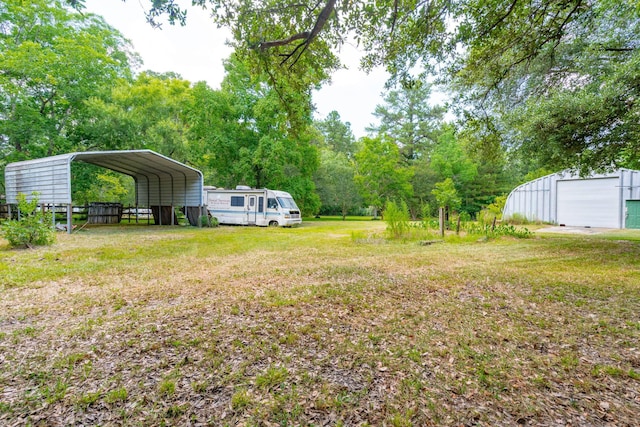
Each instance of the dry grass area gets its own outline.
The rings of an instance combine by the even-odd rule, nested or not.
[[[484,242],[443,243],[425,246],[381,240],[384,223],[370,222],[310,222],[294,229],[226,227],[205,229],[138,227],[94,228],[70,236],[61,234],[53,248],[17,251],[0,247],[0,426],[140,425],[381,426],[633,426],[640,420],[640,233],[603,234],[596,236],[546,235],[524,240],[505,238]]]

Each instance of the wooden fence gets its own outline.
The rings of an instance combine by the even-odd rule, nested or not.
[[[8,205],[5,203],[0,203],[0,219],[5,219],[9,218],[9,205]]]
[[[175,209],[172,223],[171,206],[144,208],[133,206],[124,206],[118,203],[91,203],[84,206],[72,206],[72,219],[74,223],[107,224],[132,223],[154,225],[152,224],[177,225],[186,220],[183,210]],[[54,215],[53,223],[67,224],[67,205],[61,205],[43,204],[40,208]],[[10,207],[6,204],[0,204],[0,219],[8,219],[10,210],[12,218],[17,219],[18,212],[15,206]],[[191,225],[197,225],[198,215],[198,208],[189,207],[189,216],[192,217]]]

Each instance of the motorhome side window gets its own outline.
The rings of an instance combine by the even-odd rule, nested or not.
[[[239,207],[243,207],[244,205],[244,196],[231,196],[231,206]]]
[[[277,207],[277,203],[275,198],[268,198],[267,203],[267,207],[271,209],[276,209]]]

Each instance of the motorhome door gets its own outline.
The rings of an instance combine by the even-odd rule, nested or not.
[[[247,211],[247,224],[250,225],[256,225],[257,209],[256,196],[252,195],[248,196]]]

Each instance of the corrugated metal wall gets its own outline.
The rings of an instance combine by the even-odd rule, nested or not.
[[[33,192],[39,193],[38,200],[43,203],[60,204],[71,204],[71,189],[69,164],[70,160],[68,156],[64,155],[29,161],[11,163],[5,167],[5,183],[7,203],[17,204],[16,198],[19,193],[25,194],[30,201]]]
[[[554,196],[556,180],[562,175],[558,174],[552,174],[537,179],[521,185],[512,191],[508,196],[503,213],[503,218],[508,218],[515,214],[523,215],[528,221],[535,221],[548,222],[552,223],[556,221],[556,200]]]
[[[621,176],[622,200],[640,200],[640,171],[636,170],[620,169]]]
[[[200,206],[200,201],[202,197],[202,186],[198,185],[196,181],[180,175],[170,175],[162,173],[153,173],[155,174],[138,175],[134,177],[138,198],[137,203],[141,206],[171,205],[190,206]]]
[[[558,198],[558,181],[579,181],[583,182],[589,179],[616,178],[620,181],[616,187],[619,192],[619,206],[611,210],[619,213],[614,221],[624,228],[625,218],[625,205],[627,200],[640,200],[640,171],[625,169],[621,169],[608,174],[594,174],[587,178],[581,178],[577,174],[567,171],[545,176],[521,185],[512,191],[507,198],[503,214],[503,218],[508,218],[516,214],[524,216],[528,221],[538,221],[550,223],[557,223]]]

